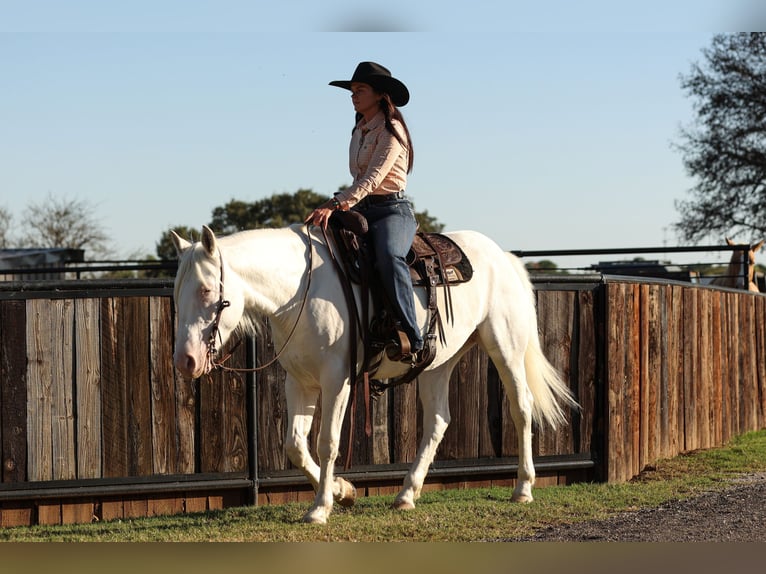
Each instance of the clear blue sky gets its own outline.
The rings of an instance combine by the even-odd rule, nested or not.
[[[413,99],[403,110],[413,136],[417,159],[408,190],[418,210],[427,210],[450,229],[482,230],[507,250],[656,246],[678,242],[670,227],[679,218],[674,205],[693,184],[684,171],[680,154],[672,148],[680,127],[692,120],[692,103],[681,91],[679,79],[701,55],[714,33],[750,28],[764,10],[750,1],[533,2],[397,0],[367,8],[364,3],[285,0],[281,2],[135,0],[127,2],[32,0],[0,2],[0,204],[12,213],[17,224],[26,205],[53,195],[90,202],[121,256],[152,253],[161,233],[173,225],[199,226],[209,221],[212,209],[232,199],[251,201],[305,187],[327,195],[349,181],[346,152],[354,113],[347,92],[327,85],[330,80],[349,78],[359,60],[375,60],[389,67],[409,87]]]

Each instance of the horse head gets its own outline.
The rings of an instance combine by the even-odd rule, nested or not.
[[[761,248],[766,240],[762,240],[755,244],[749,244],[749,248],[747,251],[743,250],[737,250],[733,251],[730,265],[742,269],[745,264],[745,253],[747,253],[747,270],[748,280],[746,288],[752,291],[758,292],[759,290],[755,282],[755,255]],[[738,244],[726,236],[726,243],[730,246],[736,246]],[[738,273],[741,278],[744,278],[744,269]]]
[[[172,238],[179,256],[178,267],[174,288],[174,299],[177,323],[174,356],[174,364],[184,377],[196,378],[209,372],[212,368],[218,345],[223,346],[240,322],[244,308],[244,296],[238,286],[237,277],[223,259],[219,243],[214,233],[207,226],[203,226],[201,242],[191,243],[171,231]]]

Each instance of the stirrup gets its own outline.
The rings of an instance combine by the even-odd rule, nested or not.
[[[400,361],[412,354],[409,339],[403,331],[396,329],[396,335],[398,340],[395,340],[393,345],[386,348],[388,358],[393,361]]]

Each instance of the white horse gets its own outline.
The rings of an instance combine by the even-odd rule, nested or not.
[[[727,237],[725,240],[729,246],[749,246],[748,250],[741,249],[733,251],[731,259],[727,267],[725,274],[712,280],[710,284],[721,286],[740,289],[745,289],[752,292],[760,292],[755,280],[755,254],[760,250],[766,240],[762,240],[756,244],[738,244]]]
[[[276,350],[285,347],[279,361],[288,374],[285,381],[288,416],[286,451],[291,461],[304,472],[316,491],[315,501],[303,518],[305,522],[326,523],[335,502],[352,505],[356,490],[347,480],[334,476],[334,463],[339,453],[340,433],[350,392],[349,369],[349,311],[329,252],[321,238],[296,225],[289,228],[250,230],[219,238],[207,227],[203,228],[201,241],[193,244],[173,234],[180,258],[174,292],[177,317],[174,363],[185,377],[196,378],[211,370],[210,346],[215,346],[216,334],[223,345],[235,329],[251,330],[256,317],[268,317]],[[451,373],[463,353],[478,342],[491,358],[506,389],[519,442],[519,467],[513,501],[530,502],[535,474],[532,455],[532,423],[565,424],[569,407],[578,408],[575,399],[541,351],[533,292],[527,273],[520,261],[477,232],[449,233],[473,263],[474,275],[470,282],[451,286],[455,321],[445,323],[446,344],[438,344],[435,359],[418,379],[423,411],[423,434],[416,457],[392,506],[398,509],[413,509],[434,456],[450,420],[448,388]],[[322,415],[317,450],[319,465],[311,457],[306,441],[319,397]],[[410,366],[385,359],[375,379],[401,376]],[[419,320],[425,329],[425,295],[420,288],[415,292]]]

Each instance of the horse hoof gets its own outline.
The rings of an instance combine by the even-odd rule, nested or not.
[[[415,504],[412,502],[405,500],[400,500],[396,499],[392,504],[392,509],[400,511],[407,511],[414,510]]]
[[[305,524],[327,524],[327,517],[329,513],[323,508],[320,506],[315,506],[305,514],[303,516],[302,522]]]
[[[534,499],[533,499],[532,495],[522,494],[514,494],[512,497],[512,502],[521,503],[529,503],[533,502]]]
[[[339,479],[341,488],[338,497],[334,500],[342,507],[347,508],[353,506],[355,503],[357,492],[353,484],[343,479]]]
[[[323,513],[315,511],[309,511],[302,517],[302,522],[306,524],[318,524],[322,525],[327,523],[327,518]]]

